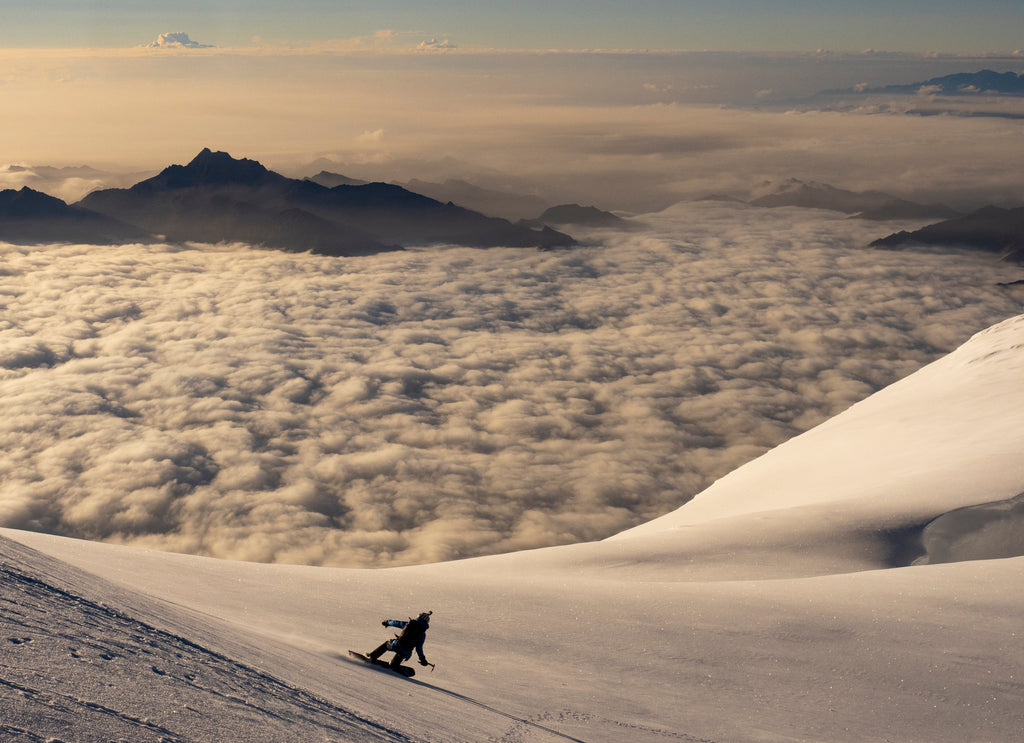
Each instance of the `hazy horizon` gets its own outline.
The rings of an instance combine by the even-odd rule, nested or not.
[[[1024,203],[1019,138],[1024,98],[978,94],[878,96],[855,93],[821,98],[818,92],[920,82],[943,75],[987,69],[1016,73],[1024,70],[1024,58],[1016,55],[967,56],[894,53],[576,52],[385,51],[319,48],[138,48],[108,50],[0,50],[0,87],[12,112],[0,150],[0,166],[90,166],[113,173],[144,173],[187,162],[204,147],[254,159],[288,175],[309,176],[312,163],[325,162],[349,177],[389,181],[465,179],[486,187],[538,195],[554,203],[575,201],[634,212],[656,211],[680,200],[721,192],[748,190],[763,181],[795,177],[855,189],[881,189],[905,198],[953,202],[953,206]],[[74,199],[96,187],[132,185],[132,179],[97,174],[96,179],[49,186],[53,195]],[[0,188],[31,184],[8,168],[0,171]]]

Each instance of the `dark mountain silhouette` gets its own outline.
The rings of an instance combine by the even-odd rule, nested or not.
[[[214,153],[206,148],[186,166],[172,165],[157,175],[126,189],[110,189],[93,192],[84,198],[78,205],[142,227],[171,241],[222,242],[245,242],[298,252],[307,250],[328,255],[350,255],[369,254],[393,249],[364,231],[314,214],[295,205],[285,195],[303,184],[268,170],[257,162],[246,159],[236,160],[224,153]],[[321,186],[308,182],[309,188],[324,190]]]
[[[1000,73],[987,69],[972,73],[958,73],[930,79],[926,81],[902,85],[892,85],[858,91],[863,93],[902,94],[916,94],[924,90],[949,95],[993,94],[1013,96],[1024,96],[1024,76],[1009,72]]]
[[[441,183],[428,182],[415,179],[401,185],[408,190],[442,202],[451,202],[484,214],[511,220],[520,220],[529,218],[543,211],[548,205],[544,200],[536,196],[518,194],[480,187],[466,181],[457,179],[449,179]]]
[[[582,206],[578,204],[563,204],[546,209],[534,222],[539,224],[556,225],[574,225],[592,227],[611,227],[624,228],[633,224],[610,212],[604,211],[592,206]]]
[[[898,248],[921,246],[956,247],[996,253],[1004,260],[1024,264],[1024,207],[1010,209],[988,206],[966,215],[934,224],[912,232],[901,231],[872,242],[871,247]]]
[[[0,240],[20,244],[34,244],[58,242],[69,242],[91,244],[116,244],[151,240],[152,236],[138,228],[115,219],[84,209],[67,205],[64,201],[24,186],[19,190],[0,190]]]
[[[313,182],[328,188],[332,188],[341,185],[366,185],[368,181],[350,178],[341,174],[335,173],[326,170],[322,170],[315,175],[305,179]]]
[[[404,245],[444,243],[474,246],[549,247],[573,244],[572,238],[550,230],[533,230],[437,201],[389,184],[341,185],[329,188],[312,181],[288,178],[265,168],[258,162],[204,149],[187,166],[172,165],[159,174],[128,189],[111,189],[90,194],[80,202],[81,206],[131,223],[175,241],[241,241],[294,251],[312,250],[327,255],[351,255],[378,252]]]
[[[863,84],[852,88],[824,90],[811,97],[810,101],[839,97],[846,98],[873,95],[917,95],[921,93],[936,94],[947,96],[995,95],[1004,96],[1024,96],[1024,74],[1020,75],[1010,72],[997,72],[987,69],[976,72],[951,74],[913,83],[869,87]]]

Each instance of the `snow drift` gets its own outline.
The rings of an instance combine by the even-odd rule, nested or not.
[[[1012,557],[1024,555],[1024,493],[1013,498],[955,510],[940,516],[925,527],[922,539],[925,554],[915,562],[921,564]]]

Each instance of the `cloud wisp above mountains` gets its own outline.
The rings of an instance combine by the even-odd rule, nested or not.
[[[0,426],[0,524],[237,559],[368,566],[421,562],[600,538],[674,508],[733,468],[955,347],[976,330],[1020,311],[1020,296],[994,285],[1016,277],[1018,269],[980,257],[864,251],[879,228],[819,212],[694,204],[649,217],[649,232],[605,233],[603,246],[550,253],[455,248],[337,259],[223,247],[3,247],[5,324],[0,333],[0,392],[7,408]]]
[[[206,49],[213,48],[213,45],[202,43],[192,40],[187,32],[169,32],[159,34],[156,40],[145,45],[146,48],[157,49]]]

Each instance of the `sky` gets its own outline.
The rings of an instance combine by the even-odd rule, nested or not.
[[[188,161],[205,147],[255,159],[291,175],[311,175],[323,168],[368,180],[465,179],[485,186],[633,211],[658,210],[699,189],[695,183],[791,176],[880,186],[908,176],[904,154],[912,147],[962,155],[949,171],[989,170],[995,182],[1019,164],[1000,143],[1017,133],[1007,122],[974,127],[969,137],[982,137],[969,154],[961,122],[896,122],[903,111],[1020,116],[1020,100],[939,101],[913,96],[895,102],[857,101],[826,105],[812,100],[820,91],[921,81],[941,75],[991,68],[1001,72],[1024,72],[1019,3],[988,0],[963,9],[956,3],[727,2],[572,2],[482,3],[184,2],[26,2],[6,0],[0,38],[0,88],[8,114],[0,150],[0,165],[89,166],[137,174]],[[843,130],[827,162],[801,152],[831,129]],[[55,183],[53,193],[65,199],[80,195],[82,189]],[[819,111],[856,113],[839,123]],[[861,146],[876,154],[865,161]]]
[[[151,173],[174,163],[186,163],[205,147],[257,160],[288,175],[309,176],[324,169],[362,179],[392,181],[461,179],[506,191],[539,195],[552,203],[585,201],[606,209],[653,212],[683,198],[751,186],[766,179],[803,178],[850,188],[872,188],[965,203],[1019,201],[1021,99],[943,99],[910,95],[882,103],[859,95],[839,108],[807,100],[818,91],[928,80],[938,75],[983,69],[1024,70],[1022,57],[717,53],[573,54],[434,52],[404,54],[268,49],[141,49],[100,51],[0,50],[0,83],[8,113],[0,149],[0,165],[92,166],[110,172]],[[981,110],[987,117],[903,115],[926,108],[937,113]],[[59,198],[81,197],[83,190],[55,184]],[[201,44],[211,40],[195,33],[189,37]],[[123,178],[108,185],[132,185]]]
[[[5,0],[0,47],[123,47],[146,43],[160,32],[183,31],[216,46],[246,46],[256,37],[283,44],[369,36],[382,29],[422,36],[421,40],[446,39],[463,48],[580,49],[801,50],[824,48],[849,51],[869,48],[950,52],[1013,51],[1021,46],[1019,31],[1024,11],[1016,0],[983,0],[967,4],[950,0],[939,0],[925,4],[912,0],[869,0],[853,4],[839,0],[641,0],[629,3],[606,0],[525,0],[518,3],[442,1],[425,3],[414,0],[338,3],[327,0],[303,0],[285,5],[264,0],[181,1],[172,5],[161,1]]]

